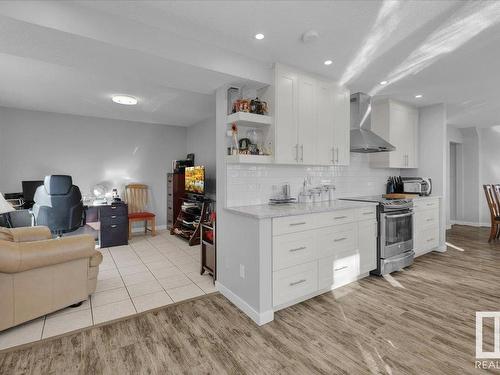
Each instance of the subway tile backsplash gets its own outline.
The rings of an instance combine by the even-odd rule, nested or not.
[[[227,207],[263,204],[268,203],[273,193],[273,185],[290,184],[292,196],[297,197],[302,187],[304,177],[310,177],[313,187],[324,183],[333,183],[336,187],[336,198],[381,194],[385,193],[387,177],[391,175],[400,175],[400,169],[391,169],[369,168],[369,155],[365,154],[351,153],[350,166],[346,167],[328,166],[329,167],[314,166],[227,164]]]

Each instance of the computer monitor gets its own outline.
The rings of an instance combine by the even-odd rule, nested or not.
[[[24,198],[25,203],[24,208],[30,208],[33,206],[35,193],[38,187],[44,184],[44,180],[36,180],[32,181],[22,181],[23,198]]]

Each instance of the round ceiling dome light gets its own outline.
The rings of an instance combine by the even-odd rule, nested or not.
[[[317,31],[313,29],[307,31],[302,34],[302,41],[305,43],[310,43],[316,41],[318,38],[319,40],[319,35],[318,31]]]
[[[115,103],[125,105],[135,105],[139,102],[138,101],[135,97],[124,95],[116,95],[112,97],[112,101]]]
[[[328,66],[332,64],[334,62],[331,60],[326,60],[325,62],[324,60],[324,65]]]
[[[264,34],[260,33],[256,33],[258,34],[255,34],[254,38],[258,40],[260,40],[264,39],[265,35],[264,37]]]

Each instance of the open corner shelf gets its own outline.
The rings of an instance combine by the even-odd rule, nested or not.
[[[237,112],[227,116],[227,124],[237,123],[239,126],[252,127],[256,128],[259,127],[266,127],[271,125],[272,121],[272,117],[270,116],[251,113],[245,112]]]
[[[226,158],[226,162],[232,164],[246,163],[251,164],[270,164],[274,161],[272,156],[262,155],[249,155],[241,154],[239,155],[227,155]]]

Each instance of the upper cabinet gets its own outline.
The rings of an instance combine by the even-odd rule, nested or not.
[[[280,64],[276,64],[275,73],[275,162],[289,164],[322,165],[349,165],[350,100],[349,91],[338,86],[334,83],[321,80]]]
[[[390,152],[386,152],[371,154],[370,159],[370,164],[372,167],[385,168],[418,168],[418,109],[392,100],[382,100],[373,103],[371,116],[372,124],[372,131],[386,140],[394,146],[397,150]]]

